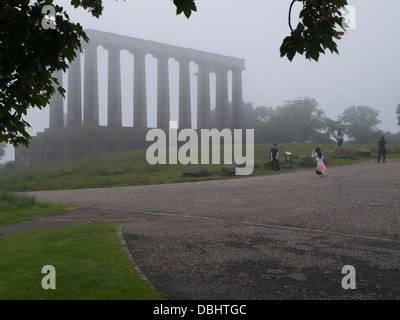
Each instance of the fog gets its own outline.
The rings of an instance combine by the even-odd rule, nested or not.
[[[321,56],[319,62],[306,60],[304,56],[297,55],[291,63],[287,58],[280,58],[279,49],[283,39],[290,33],[287,21],[290,0],[248,0],[244,1],[220,0],[197,0],[197,12],[188,20],[183,15],[176,16],[172,1],[159,0],[155,1],[144,0],[126,1],[104,0],[104,13],[99,19],[92,17],[88,12],[65,5],[65,1],[54,1],[67,11],[72,21],[80,23],[85,29],[89,28],[190,48],[241,58],[245,59],[246,69],[243,73],[243,101],[252,102],[254,107],[261,105],[275,107],[283,104],[285,100],[290,100],[305,96],[316,99],[327,116],[335,120],[347,108],[353,105],[365,105],[379,111],[380,129],[394,133],[399,131],[395,110],[400,101],[399,78],[400,63],[399,58],[400,46],[397,33],[400,29],[400,0],[382,0],[378,8],[375,0],[354,0],[349,2],[356,10],[356,28],[348,30],[342,40],[337,41],[340,55],[328,53]],[[128,54],[122,53],[121,58],[127,65],[122,71],[123,95],[123,126],[132,125],[132,89],[133,65]],[[27,120],[33,126],[28,132],[33,136],[49,126],[49,107],[43,110],[29,110]],[[148,100],[149,126],[155,125],[152,115],[156,109],[156,97],[153,93],[156,82],[151,80],[155,75],[155,62],[148,58]],[[171,117],[174,121],[177,117],[177,83],[176,62],[170,60]],[[100,101],[100,124],[106,124],[106,112],[107,90],[102,90],[100,86],[106,86],[106,69],[99,69]],[[8,147],[3,162],[15,159],[13,147]],[[296,25],[296,15],[301,4],[295,3],[292,25]],[[100,60],[107,58],[106,52],[99,49],[99,66],[103,65]],[[196,66],[192,64],[191,69],[195,73]]]

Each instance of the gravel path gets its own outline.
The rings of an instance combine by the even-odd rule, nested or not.
[[[390,159],[384,164],[366,162],[347,166],[329,168],[323,179],[317,179],[312,168],[305,170],[286,170],[280,174],[219,181],[97,189],[33,192],[38,201],[76,203],[126,214],[140,216],[141,220],[123,226],[123,236],[134,260],[153,285],[172,299],[400,299],[400,159]],[[344,265],[353,265],[356,271],[356,289],[343,290],[341,283],[344,276],[341,272]]]

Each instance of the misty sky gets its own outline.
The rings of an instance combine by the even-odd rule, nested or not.
[[[378,2],[374,0],[349,0],[348,3],[356,8],[356,29],[347,31],[343,39],[337,42],[340,55],[328,53],[321,56],[319,62],[310,61],[301,56],[296,56],[292,62],[280,57],[279,48],[283,40],[290,32],[287,22],[287,16],[291,0],[196,0],[198,11],[188,20],[182,15],[176,16],[172,0],[103,0],[105,9],[100,19],[93,18],[88,12],[65,5],[66,1],[55,1],[66,9],[72,21],[80,23],[83,27],[116,33],[129,36],[232,56],[245,59],[246,69],[243,73],[243,98],[245,102],[252,102],[254,107],[262,105],[274,107],[283,105],[284,101],[306,96],[317,100],[321,109],[325,110],[327,116],[335,120],[347,108],[353,105],[367,105],[379,111],[382,123],[379,127],[386,131],[399,132],[395,110],[400,101],[400,43],[398,35],[400,28],[400,0],[383,0]],[[120,58],[126,61],[121,75],[128,78],[123,86],[123,107],[128,110],[122,125],[129,126],[132,122],[132,110],[128,111],[132,98],[129,92],[133,75],[133,63],[129,59],[129,55],[122,53]],[[48,108],[41,111],[31,111],[27,119],[33,127],[28,133],[34,135],[48,127]],[[149,56],[145,61],[148,68],[148,110],[150,119],[156,102],[150,83],[155,72],[155,65]],[[177,87],[175,83],[178,79],[173,71],[177,66],[176,62],[170,61],[171,73],[171,116],[173,120],[177,118],[177,99],[175,94]],[[100,90],[100,124],[106,124],[105,113],[106,90]],[[1,160],[14,160],[14,151],[9,146],[6,156]],[[292,26],[297,24],[296,14],[302,3],[295,3]],[[99,79],[106,75],[107,70],[99,70]],[[106,58],[106,54],[99,49],[99,59]],[[106,80],[100,80],[100,86],[106,86]],[[191,70],[195,72],[196,67],[192,64]]]

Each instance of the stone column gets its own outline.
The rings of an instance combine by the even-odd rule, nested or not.
[[[243,129],[243,107],[242,84],[242,69],[235,66],[232,70],[232,129]]]
[[[108,107],[107,111],[108,117],[108,126],[117,127],[122,127],[122,108],[121,85],[120,56],[120,48],[110,46],[106,48],[108,51]]]
[[[68,73],[68,103],[67,126],[69,127],[82,126],[82,105],[81,80],[81,64],[80,62],[81,58],[79,50],[76,57],[72,62],[69,68]]]
[[[57,89],[58,85],[57,84],[55,89],[56,91],[51,98],[50,103],[50,116],[49,127],[51,128],[55,128],[64,127],[63,101],[63,97],[62,96],[58,91]],[[59,86],[63,86],[62,70],[58,70],[52,75],[56,77],[59,83]]]
[[[88,45],[85,49],[84,79],[84,126],[99,126],[99,112],[98,89],[98,82],[97,59],[97,45]]]
[[[197,62],[198,66],[198,71],[197,75],[198,79],[197,100],[197,129],[211,129],[211,122],[210,89],[210,82],[209,77],[210,73],[210,69],[209,65],[204,62]]]
[[[147,128],[147,107],[146,84],[146,76],[145,59],[146,53],[142,51],[136,50],[132,52],[134,55],[134,127],[141,128]]]
[[[157,85],[157,127],[164,130],[169,130],[170,112],[169,87],[168,57],[160,54],[155,55],[158,60]]]
[[[175,58],[179,63],[179,128],[182,129],[191,128],[191,106],[190,83],[190,60],[182,58]]]
[[[229,117],[228,92],[228,86],[227,75],[228,69],[222,65],[218,65],[216,69],[216,128],[220,130],[231,127],[228,122]]]

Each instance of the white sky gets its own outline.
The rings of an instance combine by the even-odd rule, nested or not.
[[[376,0],[351,0],[347,2],[356,9],[356,29],[348,31],[342,40],[337,41],[340,55],[328,53],[321,56],[319,62],[310,61],[301,56],[296,56],[292,62],[280,57],[279,49],[282,41],[290,32],[287,22],[287,16],[291,0],[196,0],[198,11],[188,20],[182,15],[176,16],[172,0],[104,0],[104,12],[100,19],[93,18],[90,14],[82,9],[75,9],[68,5],[69,1],[58,0],[54,2],[63,5],[73,22],[78,22],[85,28],[96,29],[159,42],[232,56],[245,59],[246,69],[243,73],[243,98],[245,102],[252,102],[254,107],[262,105],[274,107],[282,105],[284,101],[306,96],[317,100],[321,109],[325,110],[327,116],[335,120],[347,108],[353,105],[367,105],[379,111],[382,123],[379,127],[386,131],[399,132],[395,110],[400,101],[400,43],[398,33],[400,29],[400,0],[381,0],[378,7]],[[132,123],[131,108],[132,98],[129,93],[130,83],[133,72],[133,62],[129,62],[129,56],[122,54],[121,58],[126,60],[126,67],[122,69],[122,76],[127,78],[123,88],[123,108],[127,114],[123,121],[125,126]],[[42,111],[32,110],[27,119],[32,126],[30,132],[32,136],[48,127],[48,108]],[[176,110],[177,100],[175,96],[177,77],[173,71],[175,62],[171,61],[171,114],[173,121],[177,114]],[[149,61],[148,98],[149,118],[155,110],[155,101],[150,82],[155,72]],[[105,110],[106,90],[100,90],[100,123],[105,122]],[[13,148],[9,147],[2,161],[14,159]],[[296,25],[296,14],[301,3],[295,3],[292,26]],[[99,70],[99,79],[106,75],[106,70]],[[98,57],[107,57],[100,49]],[[100,80],[100,87],[105,84],[104,80]]]

